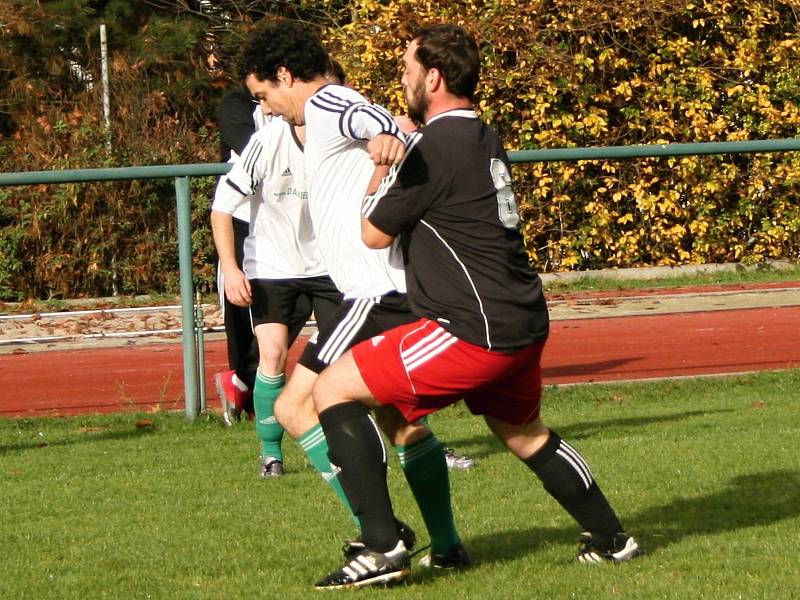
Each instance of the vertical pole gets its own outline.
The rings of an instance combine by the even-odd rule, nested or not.
[[[193,421],[198,415],[198,379],[196,359],[193,281],[191,239],[191,213],[189,177],[175,177],[175,184],[177,203],[178,244],[181,305],[182,320],[183,360],[185,400],[185,413],[188,420]]]
[[[100,23],[99,29],[100,33],[101,57],[101,70],[103,118],[104,128],[107,136],[106,145],[108,150],[111,149],[110,126],[110,97],[109,86],[108,63],[107,40],[106,27],[105,23]]]
[[[105,143],[107,154],[111,155],[112,143],[110,125],[110,100],[107,35],[106,24],[101,21],[99,28],[101,55],[101,87],[104,131],[106,139]],[[111,255],[111,275],[112,294],[115,298],[118,294],[117,253],[116,248]],[[112,213],[111,218],[112,228],[115,227],[116,219],[116,214]],[[116,212],[116,202],[112,210]]]
[[[204,336],[204,314],[200,291],[196,293],[195,325],[196,329],[197,359],[199,382],[199,393],[200,413],[203,414],[207,412],[205,374]]]

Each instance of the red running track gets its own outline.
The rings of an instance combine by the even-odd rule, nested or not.
[[[730,373],[793,368],[800,368],[800,306],[554,321],[543,359],[544,380],[546,384],[615,381]],[[24,353],[0,355],[0,416],[68,415],[132,410],[149,411],[183,409],[182,345],[161,343],[143,346]],[[206,342],[206,387],[209,406],[216,406],[216,396],[211,379],[213,373],[226,368],[225,341]],[[301,344],[296,344],[290,353],[290,368],[298,356]]]

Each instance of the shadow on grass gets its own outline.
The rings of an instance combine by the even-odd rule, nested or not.
[[[107,431],[97,432],[93,431],[77,434],[70,434],[76,437],[49,441],[45,439],[39,441],[33,440],[14,444],[0,445],[0,455],[15,452],[23,452],[31,450],[37,450],[45,448],[68,446],[106,441],[116,441],[136,438],[151,434],[155,430],[151,427],[146,427],[127,430]]]
[[[800,515],[800,471],[778,470],[769,472],[740,475],[732,478],[724,490],[704,496],[676,500],[667,504],[647,508],[624,519],[625,523],[643,543],[646,551],[651,552],[682,540],[685,537],[729,532],[752,527],[764,526]]]
[[[693,410],[684,412],[644,417],[633,417],[576,423],[560,427],[554,428],[561,436],[569,441],[589,438],[601,431],[607,431],[611,429],[637,429],[641,427],[654,424],[673,423],[696,417],[705,417],[710,415],[735,412],[734,409],[718,409],[716,410]]]
[[[717,410],[695,410],[678,413],[645,417],[631,417],[583,422],[552,428],[562,437],[569,441],[580,440],[590,438],[602,431],[617,430],[622,433],[626,429],[636,429],[653,424],[678,422],[695,417],[702,417],[715,414],[734,412],[734,409],[719,409]],[[487,433],[464,437],[446,439],[447,445],[476,459],[485,458],[494,454],[508,452],[504,447],[487,429]]]
[[[615,370],[632,363],[643,360],[645,357],[630,357],[603,361],[555,366],[542,368],[542,376],[545,386],[556,382],[547,381],[552,378],[572,376],[584,376],[602,373]]]
[[[723,490],[704,496],[677,500],[663,505],[648,507],[637,513],[622,516],[624,524],[635,537],[647,555],[692,536],[703,536],[731,532],[753,527],[763,527],[800,515],[800,471],[780,470],[735,476]],[[534,527],[502,531],[467,539],[465,543],[475,564],[513,560],[535,553],[543,547],[576,541],[575,551],[580,530],[577,524],[573,527],[549,528]],[[415,581],[422,581],[437,577],[436,573],[415,573]],[[537,485],[535,478],[530,478],[530,485]]]

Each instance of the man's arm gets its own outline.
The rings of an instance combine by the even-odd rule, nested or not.
[[[379,229],[370,222],[367,216],[362,212],[361,219],[361,230],[362,240],[367,247],[373,249],[378,249],[385,248],[391,245],[395,236],[390,236]],[[378,190],[383,179],[389,172],[389,166],[377,166],[374,172],[367,189],[367,196],[364,201],[365,209],[372,197]]]
[[[376,136],[368,142],[367,149],[370,157],[376,166],[390,166],[401,162],[405,154],[405,141],[393,135],[384,133]]]
[[[251,288],[249,282],[237,263],[235,254],[234,239],[233,218],[231,214],[216,209],[212,209],[210,218],[213,238],[219,259],[223,278],[225,297],[233,304],[244,307],[249,306],[252,302]]]

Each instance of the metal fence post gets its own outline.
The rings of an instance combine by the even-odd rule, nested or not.
[[[198,412],[198,372],[196,358],[194,304],[191,235],[191,213],[189,177],[175,177],[175,184],[177,203],[177,211],[180,287],[182,322],[183,360],[185,407],[186,418],[191,421],[196,419]]]

